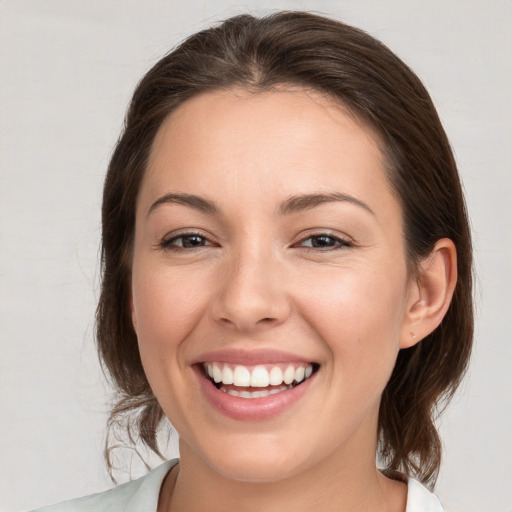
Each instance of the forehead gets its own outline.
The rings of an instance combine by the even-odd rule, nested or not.
[[[292,137],[305,138],[317,135],[322,131],[322,137],[327,142],[334,137],[337,144],[341,143],[338,130],[350,131],[360,140],[380,151],[380,138],[375,130],[352,113],[349,108],[325,94],[313,90],[282,86],[278,89],[270,91],[250,91],[241,88],[225,89],[200,94],[184,102],[178,107],[164,120],[153,143],[153,154],[171,142],[169,134],[177,141],[181,138],[188,139],[191,134],[199,136],[203,144],[215,143],[220,150],[222,146],[222,135],[229,130],[231,136],[230,143],[243,142],[249,145],[251,140],[258,144],[270,139],[281,131],[280,141]],[[218,130],[208,132],[214,123]]]
[[[237,89],[204,93],[186,101],[165,119],[154,141],[143,186],[143,194],[153,197],[170,190],[208,195],[223,190],[231,196],[247,202],[270,199],[280,194],[299,194],[314,191],[372,195],[372,191],[383,187],[390,192],[379,139],[374,130],[362,123],[346,109],[325,96],[313,91],[292,89],[255,93]]]

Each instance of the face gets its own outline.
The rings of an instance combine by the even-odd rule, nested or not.
[[[407,271],[401,210],[385,175],[383,158],[376,135],[333,103],[312,92],[291,90],[254,94],[237,90],[208,93],[186,101],[166,119],[156,136],[137,204],[132,276],[132,317],[146,374],[164,412],[179,433],[181,454],[226,477],[249,481],[273,481],[306,471],[319,464],[353,465],[363,457],[374,461],[379,403],[403,339],[408,336],[406,316],[414,284]]]

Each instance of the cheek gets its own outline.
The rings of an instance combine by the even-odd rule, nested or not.
[[[400,336],[405,308],[406,274],[390,267],[385,271],[360,271],[346,268],[337,272],[333,268],[323,276],[319,275],[301,286],[308,292],[301,295],[300,306],[302,316],[326,344],[331,352],[333,364],[341,373],[342,378],[349,375],[355,379],[358,375],[373,374],[378,380],[387,379],[393,367],[399,347]]]
[[[183,412],[190,408],[188,404],[190,390],[186,380],[188,374],[186,360],[188,345],[185,341],[204,316],[205,294],[206,287],[201,285],[201,276],[160,266],[147,265],[134,266],[132,283],[133,289],[133,305],[137,326],[137,334],[139,349],[144,370],[151,387],[166,415],[178,431],[187,431],[190,427]]]
[[[174,352],[179,349],[181,343],[196,326],[204,310],[204,305],[207,300],[205,287],[201,285],[201,276],[188,272],[177,272],[170,269],[152,269],[147,267],[140,270],[134,265],[132,288],[133,315],[137,333],[141,355],[145,364],[150,364],[151,360],[161,361],[165,353]]]

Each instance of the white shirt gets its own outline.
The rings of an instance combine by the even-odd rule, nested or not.
[[[37,509],[31,512],[157,512],[158,499],[163,480],[172,467],[178,463],[178,459],[174,459],[163,464],[139,479],[120,485],[102,493],[90,495]],[[411,478],[407,478],[408,492],[406,512],[445,512],[438,498],[417,481]]]

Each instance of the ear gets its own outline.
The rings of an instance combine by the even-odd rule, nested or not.
[[[447,311],[453,295],[457,279],[457,257],[455,245],[450,239],[443,238],[438,241],[429,256],[422,260],[418,266],[416,278],[411,284],[401,336],[400,348],[408,348],[414,345],[431,333],[441,322]]]

